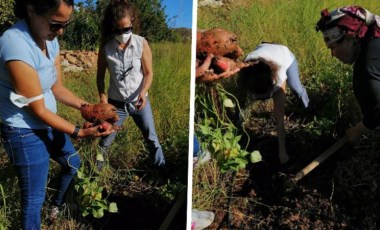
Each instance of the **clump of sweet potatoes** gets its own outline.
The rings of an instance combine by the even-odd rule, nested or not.
[[[108,131],[112,129],[117,129],[119,128],[113,125],[119,118],[116,111],[117,111],[116,107],[110,104],[104,103],[99,103],[97,104],[83,104],[80,109],[80,110],[82,117],[87,121],[83,124],[83,128],[88,128],[100,125],[100,131]]]
[[[211,53],[217,56],[222,56],[230,58],[234,60],[243,55],[243,50],[239,47],[238,43],[238,39],[235,34],[223,29],[217,28],[198,32],[197,35],[197,43],[196,50],[197,56],[207,56],[207,53]]]
[[[209,69],[204,71],[203,75],[212,74],[220,74],[228,70],[233,71],[237,69],[245,66],[245,64],[237,59],[243,55],[243,51],[238,44],[238,40],[237,35],[224,29],[216,28],[214,29],[206,30],[197,32],[197,42],[196,49],[197,63],[201,64],[206,58],[208,54],[213,54],[214,56],[211,62]]]

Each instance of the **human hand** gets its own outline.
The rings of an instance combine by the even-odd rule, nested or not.
[[[95,137],[106,136],[114,132],[115,132],[115,130],[112,125],[108,126],[104,126],[104,124],[100,124],[92,127],[87,128],[83,128],[79,129],[78,136],[78,138],[91,137]]]
[[[211,63],[212,59],[214,56],[213,54],[209,53],[203,62],[197,62],[196,73],[196,78],[204,76],[205,73],[209,70]],[[199,67],[198,64],[200,63],[201,63]]]
[[[135,108],[139,111],[140,111],[145,107],[146,103],[146,93],[144,92],[145,93],[140,93],[140,94],[137,101],[134,106],[135,106]]]
[[[358,141],[359,141],[360,137],[365,134],[369,132],[369,128],[368,130],[364,125],[362,121],[358,123],[353,127],[346,130],[346,135],[349,143],[354,144]]]
[[[220,79],[221,78],[227,78],[235,74],[240,71],[240,68],[236,68],[233,70],[229,69],[231,68],[229,66],[228,69],[224,72],[218,75]]]
[[[97,122],[96,124],[87,121],[83,124],[82,128],[84,133],[84,135],[97,137],[100,136],[105,136],[110,134],[111,133],[121,129],[119,126],[111,124],[111,123],[104,121]],[[80,135],[78,132],[78,137],[80,137]]]
[[[213,82],[217,80],[227,78],[235,74],[240,71],[240,68],[237,68],[231,71],[229,67],[226,71],[220,74],[216,74],[212,71],[206,71],[204,74],[204,75],[197,77],[196,80],[197,83],[208,83]]]
[[[100,96],[100,103],[108,103],[107,97],[103,94]]]

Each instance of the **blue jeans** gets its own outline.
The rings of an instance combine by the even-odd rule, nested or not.
[[[10,160],[17,172],[21,194],[22,218],[22,223],[23,229],[40,229],[41,221],[41,211],[43,203],[45,199],[45,189],[47,182],[49,163],[49,158],[51,158],[59,163],[62,168],[58,191],[52,203],[57,206],[61,206],[64,202],[64,196],[68,187],[80,165],[80,160],[69,138],[66,134],[51,129],[41,130],[36,130],[13,127],[1,124],[1,136],[3,145]]]
[[[197,155],[200,150],[200,144],[196,135],[194,133],[193,142],[193,157],[197,157]]]
[[[286,72],[287,76],[287,83],[290,89],[297,94],[300,99],[301,99],[303,103],[305,108],[309,107],[308,106],[309,100],[307,92],[303,85],[301,84],[299,75],[298,64],[296,59],[294,59],[293,63],[290,65]]]
[[[150,102],[147,96],[146,105],[140,112],[132,105],[135,103],[123,103],[123,106],[118,105],[114,104],[117,108],[117,112],[119,119],[115,124],[120,127],[130,114],[133,119],[135,123],[141,131],[145,140],[150,148],[151,152],[154,156],[154,164],[157,166],[165,166],[165,160],[162,148],[160,144],[156,133],[155,128]],[[107,136],[100,139],[99,145],[103,151],[101,152],[105,155],[116,136],[116,131]]]

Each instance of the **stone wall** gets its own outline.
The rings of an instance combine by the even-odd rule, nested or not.
[[[61,60],[62,72],[72,72],[83,71],[87,71],[94,68],[96,69],[97,58],[98,52],[96,51],[78,51],[64,50],[60,52]]]
[[[215,7],[223,6],[226,3],[231,3],[235,0],[199,0],[198,3],[198,7],[202,7],[206,6]]]

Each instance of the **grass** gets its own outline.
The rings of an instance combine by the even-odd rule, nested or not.
[[[201,165],[194,171],[197,172],[194,176],[194,180],[200,183],[193,183],[193,187],[192,190],[193,194],[192,199],[200,202],[194,202],[192,209],[212,210],[214,205],[214,201],[218,201],[221,199],[226,199],[228,196],[227,185],[224,183],[226,182],[225,177],[226,175],[221,173],[218,168],[217,162],[213,160],[205,163],[204,165]]]
[[[151,101],[157,135],[163,147],[168,169],[172,174],[158,175],[157,171],[150,167],[146,162],[149,157],[140,131],[131,118],[127,119],[112,146],[110,160],[111,167],[106,167],[104,171],[98,175],[93,169],[95,157],[97,150],[97,139],[85,139],[73,142],[80,153],[85,173],[88,177],[99,176],[99,186],[105,187],[107,195],[118,191],[122,185],[130,189],[119,192],[129,196],[135,195],[132,190],[137,191],[139,190],[152,195],[152,197],[146,196],[147,201],[162,199],[158,203],[164,204],[160,208],[170,205],[177,195],[187,187],[188,134],[189,130],[190,84],[190,77],[191,47],[190,43],[158,43],[151,45],[153,56],[154,81],[148,95]],[[19,192],[17,184],[17,178],[3,151],[0,163],[0,184],[5,192],[0,192],[0,225],[8,229],[20,229],[20,215]],[[96,86],[96,69],[90,71],[64,74],[63,79],[65,85],[77,95],[91,103],[99,102]],[[48,227],[45,218],[47,214],[43,210],[43,229],[91,229],[91,222],[77,216],[68,210],[68,214],[53,226]],[[78,111],[59,104],[57,113],[69,121],[79,125],[83,124],[84,120]],[[47,200],[53,194],[58,173],[58,167],[57,163],[52,163],[47,191]],[[71,189],[68,199],[75,199],[75,195]]]
[[[324,0],[320,1],[310,0],[237,0],[222,7],[204,7],[198,8],[197,17],[198,29],[222,28],[237,34],[239,44],[245,52],[241,59],[263,41],[279,43],[287,46],[295,55],[298,61],[301,81],[305,86],[311,100],[310,104],[321,105],[312,109],[315,116],[309,116],[298,120],[311,130],[332,130],[330,135],[340,135],[345,131],[342,127],[346,128],[357,122],[361,116],[353,96],[351,84],[352,67],[341,63],[331,56],[330,52],[325,46],[321,32],[316,32],[315,26],[320,17],[320,11],[326,8],[330,10],[347,5],[359,5],[376,14],[380,14],[380,2],[374,1],[358,0],[354,1],[344,0]],[[211,210],[216,206],[218,198],[213,203],[211,197],[225,197],[225,192],[216,188],[212,189],[207,186],[210,182],[209,177],[204,176],[206,170],[202,168],[194,170],[193,181],[193,207],[206,210]],[[287,100],[287,114],[296,113],[298,108],[294,103],[294,99],[291,94]],[[232,78],[222,82],[231,93],[236,93],[236,81]],[[225,184],[227,181],[219,181],[212,184]],[[207,174],[213,175],[217,172],[211,171]],[[301,116],[306,114],[301,111]],[[216,167],[209,170],[217,170]]]

